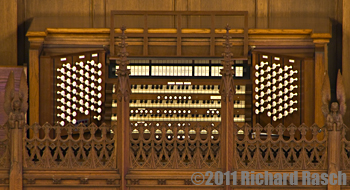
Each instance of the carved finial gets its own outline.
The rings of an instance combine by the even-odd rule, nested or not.
[[[228,65],[226,66],[232,65],[231,63],[231,59],[233,55],[231,52],[230,47],[231,49],[232,45],[229,41],[231,38],[231,36],[229,34],[230,26],[227,24],[226,28],[225,26],[226,31],[226,35],[224,36],[225,42],[223,44],[225,48],[225,52],[223,53],[224,59],[225,64],[230,64]]]
[[[224,60],[222,61],[223,69],[221,69],[220,74],[222,75],[222,79],[221,84],[220,93],[224,99],[223,100],[224,102],[228,101],[232,101],[232,97],[234,93],[234,89],[233,80],[234,71],[232,68],[233,63],[232,58],[233,54],[232,54],[230,49],[232,45],[229,41],[231,38],[229,34],[230,27],[227,23],[226,30],[225,41],[223,44],[225,48],[225,50],[223,54],[222,55],[224,56]],[[230,99],[226,100],[226,96],[230,97],[228,98]]]
[[[121,39],[121,43],[118,44],[118,45],[120,48],[120,53],[119,51],[118,55],[120,58],[120,60],[122,63],[127,61],[127,58],[128,54],[126,50],[126,48],[128,45],[125,41],[126,37],[127,38],[125,34],[126,27],[124,26],[123,26],[120,28],[122,32],[122,35],[118,37]]]
[[[128,99],[131,92],[129,77],[130,73],[130,69],[127,69],[127,64],[128,66],[129,62],[127,58],[128,54],[126,50],[126,48],[128,44],[124,42],[127,37],[126,38],[125,33],[126,27],[124,26],[121,27],[122,34],[119,38],[121,39],[121,43],[119,43],[120,51],[118,54],[118,55],[120,58],[118,62],[119,68],[116,72],[117,76],[118,76],[117,91],[118,100],[121,101],[123,96],[126,99]]]

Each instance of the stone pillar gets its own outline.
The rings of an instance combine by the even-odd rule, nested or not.
[[[116,72],[118,76],[118,82],[116,86],[117,100],[117,130],[116,128],[117,134],[117,152],[118,150],[117,159],[117,165],[121,176],[120,189],[123,190],[127,189],[126,185],[126,181],[125,177],[130,167],[130,163],[129,162],[130,158],[129,154],[130,150],[130,130],[129,107],[129,100],[131,92],[131,88],[129,79],[130,71],[126,66],[130,63],[127,59],[127,55],[126,48],[127,44],[125,42],[126,37],[124,32],[126,28],[122,26],[121,30],[122,30],[121,42],[119,45],[121,51],[117,54],[120,58],[118,61],[119,68]]]

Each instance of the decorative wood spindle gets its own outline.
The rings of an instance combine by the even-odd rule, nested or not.
[[[222,62],[223,68],[220,73],[222,75],[220,91],[222,103],[221,102],[222,121],[221,119],[222,129],[222,134],[221,132],[222,139],[221,143],[222,157],[222,166],[223,172],[230,171],[233,169],[233,120],[234,120],[233,116],[233,112],[234,108],[233,105],[234,87],[234,83],[233,78],[234,72],[232,69],[233,62],[232,59],[232,54],[230,49],[232,46],[229,41],[231,38],[229,35],[230,28],[227,24],[226,28],[225,43],[224,41],[225,52],[223,53],[224,59]],[[229,188],[228,186],[225,187]]]
[[[129,127],[130,129],[129,120],[129,99],[131,92],[130,82],[129,80],[130,70],[126,68],[129,63],[127,59],[128,54],[126,50],[127,44],[125,41],[126,37],[125,34],[126,26],[121,26],[122,35],[120,36],[121,42],[118,46],[120,47],[120,51],[117,55],[121,58],[118,61],[119,68],[116,72],[118,76],[118,81],[116,86],[117,100],[118,105],[117,110],[117,129],[116,129],[118,137],[117,138],[117,147],[118,155],[117,164],[121,177],[121,181],[120,186],[122,190],[126,189],[126,182],[125,177],[128,171],[129,167],[129,146],[130,142],[129,137]]]

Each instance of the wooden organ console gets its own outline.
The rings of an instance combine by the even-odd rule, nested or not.
[[[130,65],[127,67],[131,70],[130,79],[132,92],[129,105],[130,109],[130,121],[134,124],[152,122],[156,124],[161,121],[172,122],[182,122],[181,125],[189,125],[194,122],[211,122],[215,125],[221,122],[221,97],[219,93],[221,78],[220,79],[221,60],[216,58],[212,59],[202,59],[198,58],[194,59],[186,58],[180,59],[176,58],[152,59],[136,59],[130,58]],[[234,114],[234,121],[242,125],[246,122],[251,123],[252,119],[251,106],[252,108],[251,89],[251,84],[247,83],[250,76],[249,66],[246,60],[235,60],[234,67],[236,71],[235,79],[237,79],[236,86],[236,94],[234,102],[235,113]],[[110,116],[106,115],[105,120],[114,123],[117,119],[116,109],[117,105],[116,95],[112,93],[111,103],[106,103],[112,107]],[[110,64],[114,69],[118,69],[118,65]]]
[[[330,36],[326,33],[317,33],[312,30],[300,29],[287,30],[279,29],[248,29],[247,12],[215,11],[179,11],[169,12],[165,11],[151,12],[158,17],[149,17],[148,11],[112,11],[112,16],[119,16],[115,21],[119,21],[126,16],[143,15],[144,18],[155,19],[162,16],[176,18],[172,24],[152,22],[156,27],[149,26],[147,19],[143,19],[144,23],[135,23],[135,28],[127,28],[129,60],[131,94],[129,102],[129,117],[132,124],[146,123],[173,122],[186,125],[196,122],[210,122],[216,125],[222,120],[220,91],[221,79],[220,73],[225,31],[221,15],[234,16],[241,16],[244,20],[241,25],[229,30],[232,46],[235,93],[233,102],[234,112],[232,121],[239,125],[259,123],[263,126],[270,123],[274,126],[280,123],[285,125],[306,123],[309,125],[322,120],[321,114],[316,112],[320,106],[314,96],[322,84],[315,79],[324,77],[320,67],[325,59],[324,48],[319,48],[328,43]],[[41,54],[32,58],[29,75],[38,74],[40,81],[28,81],[33,86],[37,86],[39,101],[31,101],[29,116],[31,122],[69,124],[76,125],[80,123],[114,124],[118,121],[117,114],[118,105],[116,91],[117,75],[116,77],[118,44],[117,38],[122,33],[112,18],[110,28],[100,29],[78,29],[68,28],[60,31],[60,26],[53,28],[35,29],[35,20],[27,35],[34,49],[37,43],[43,48]],[[213,22],[205,28],[191,27],[196,18],[191,16],[206,15]],[[31,100],[36,98],[35,88],[31,87]],[[40,120],[36,119],[35,115],[40,115]],[[189,22],[174,22],[187,20]],[[109,44],[109,50],[105,47]]]

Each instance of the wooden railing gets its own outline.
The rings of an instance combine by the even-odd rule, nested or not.
[[[141,28],[135,28],[133,29],[128,26],[127,32],[129,38],[135,38],[133,37],[143,38],[143,56],[148,56],[148,50],[149,38],[155,37],[158,38],[176,38],[176,55],[181,57],[182,38],[206,38],[210,39],[210,56],[214,56],[216,43],[215,38],[221,38],[225,32],[225,29],[219,29],[215,27],[216,25],[215,21],[218,16],[226,16],[243,17],[244,21],[244,25],[243,28],[230,31],[232,37],[243,39],[243,53],[242,57],[246,57],[248,54],[248,11],[118,11],[116,10],[111,12],[110,27],[110,54],[112,58],[115,56],[115,42],[116,32],[120,34],[120,29],[115,29],[115,16],[139,16],[143,17],[142,21],[143,23]],[[186,28],[182,21],[184,16],[208,16],[210,20],[210,27],[205,29]],[[151,16],[157,16],[158,19],[163,16],[172,16],[176,21],[174,28],[151,28],[149,22]],[[118,25],[128,25],[128,23],[126,22]]]
[[[116,161],[117,157],[115,147],[115,136],[113,129],[109,126],[104,125],[98,126],[91,124],[88,126],[81,124],[77,126],[70,124],[63,127],[59,125],[52,126],[48,123],[42,126],[36,124],[31,126],[24,126],[24,144],[23,167],[27,169],[44,170],[63,170],[67,169],[88,170],[95,169],[112,170],[116,170]],[[43,131],[44,136],[39,135],[39,131]],[[34,131],[33,135],[29,135],[29,131]]]
[[[203,124],[198,123],[196,126],[179,126],[175,123],[162,122],[157,126],[146,127],[144,126],[132,126],[130,141],[131,169],[212,169],[220,169],[220,126],[212,126],[211,123]]]

